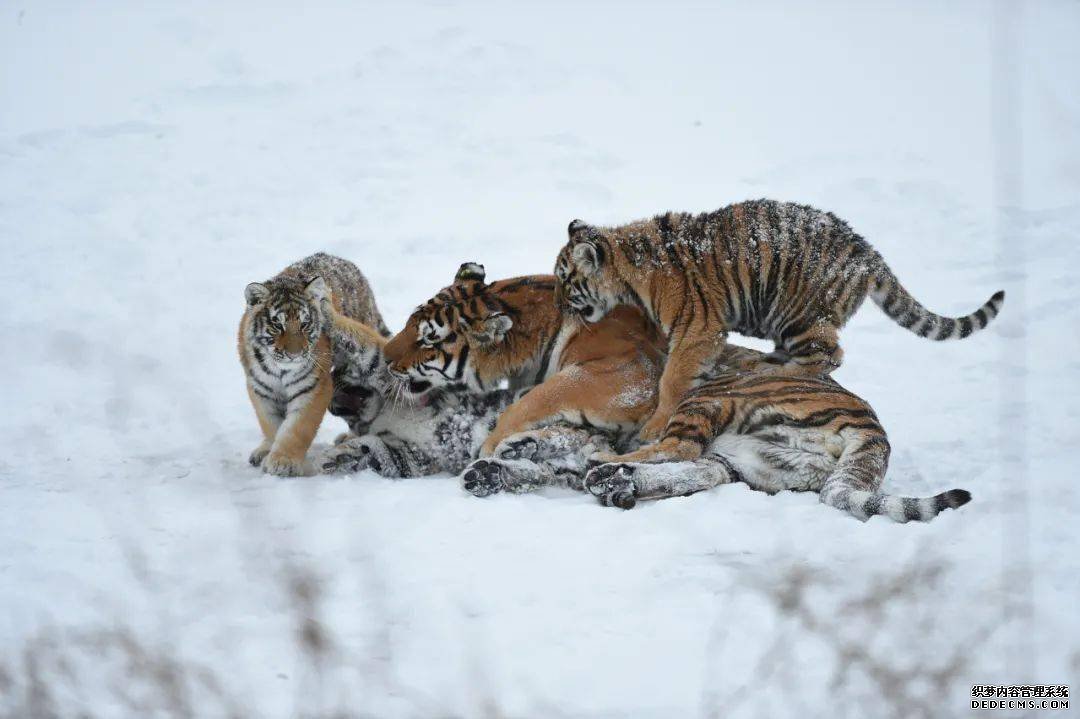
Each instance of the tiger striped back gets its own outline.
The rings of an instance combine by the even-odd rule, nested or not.
[[[576,220],[569,225],[569,237],[556,262],[557,300],[563,308],[593,323],[619,304],[637,305],[668,335],[669,359],[660,387],[660,406],[641,434],[644,439],[655,438],[678,401],[693,384],[693,378],[715,358],[728,331],[774,340],[778,349],[765,360],[784,373],[813,375],[826,374],[842,363],[838,332],[868,295],[895,321],[918,335],[938,340],[966,337],[985,327],[999,313],[1005,293],[998,292],[974,313],[955,319],[933,314],[911,296],[894,275],[879,253],[837,216],[803,205],[756,199],[702,214],[671,213],[617,227],[598,228]]]

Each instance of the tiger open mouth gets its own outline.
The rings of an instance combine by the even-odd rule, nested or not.
[[[414,379],[410,378],[407,383],[407,388],[410,393],[416,395],[424,393],[432,387],[431,383],[427,381]]]

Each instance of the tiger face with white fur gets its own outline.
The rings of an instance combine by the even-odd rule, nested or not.
[[[542,302],[550,296],[554,286],[550,276],[528,276],[486,284],[483,266],[466,262],[459,269],[452,283],[414,311],[403,329],[388,342],[385,350],[389,374],[398,384],[398,390],[409,398],[418,399],[434,389],[451,388],[480,393],[495,389],[505,378],[518,387],[535,385],[547,373],[547,367],[537,366],[533,379],[521,376],[536,363],[533,356],[540,345],[555,343],[560,329],[560,317]]]

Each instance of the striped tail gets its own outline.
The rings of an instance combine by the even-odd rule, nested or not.
[[[870,297],[887,315],[901,326],[918,335],[937,341],[964,338],[985,328],[999,313],[1003,304],[1005,295],[1004,291],[998,291],[974,313],[958,318],[945,317],[930,311],[909,294],[889,268],[882,262],[875,281],[877,285],[871,286]]]
[[[965,489],[952,489],[930,497],[904,497],[857,489],[841,477],[835,477],[826,482],[820,493],[820,501],[864,521],[875,515],[884,515],[897,522],[904,523],[911,521],[929,521],[946,509],[954,509],[971,501],[971,494]]]

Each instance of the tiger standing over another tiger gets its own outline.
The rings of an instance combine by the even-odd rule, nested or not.
[[[936,340],[964,338],[982,329],[1000,312],[1005,292],[998,292],[973,314],[952,319],[930,312],[907,292],[876,250],[837,216],[803,205],[766,200],[737,203],[707,214],[670,213],[616,227],[600,228],[575,220],[568,226],[569,242],[560,250],[555,269],[557,284],[556,300],[561,307],[591,323],[599,320],[620,303],[640,307],[667,335],[668,358],[660,382],[658,406],[638,435],[647,442],[659,437],[680,400],[700,381],[700,374],[722,354],[728,331],[774,340],[777,349],[764,359],[772,372],[798,376],[825,376],[842,363],[837,333],[869,294],[890,318],[916,334]]]
[[[239,326],[238,348],[250,396],[264,439],[251,454],[248,461],[268,473],[283,476],[308,476],[316,472],[305,456],[335,392],[330,370],[336,358],[329,334],[331,318],[324,304],[329,303],[340,313],[374,328],[384,337],[389,335],[377,308],[368,281],[352,262],[323,253],[318,253],[293,264],[268,281],[251,283],[244,289],[247,306]],[[356,397],[346,396],[335,402],[361,417],[378,413],[378,408],[361,407]],[[381,397],[374,395],[366,399],[381,403]],[[363,423],[354,418],[350,425]]]

